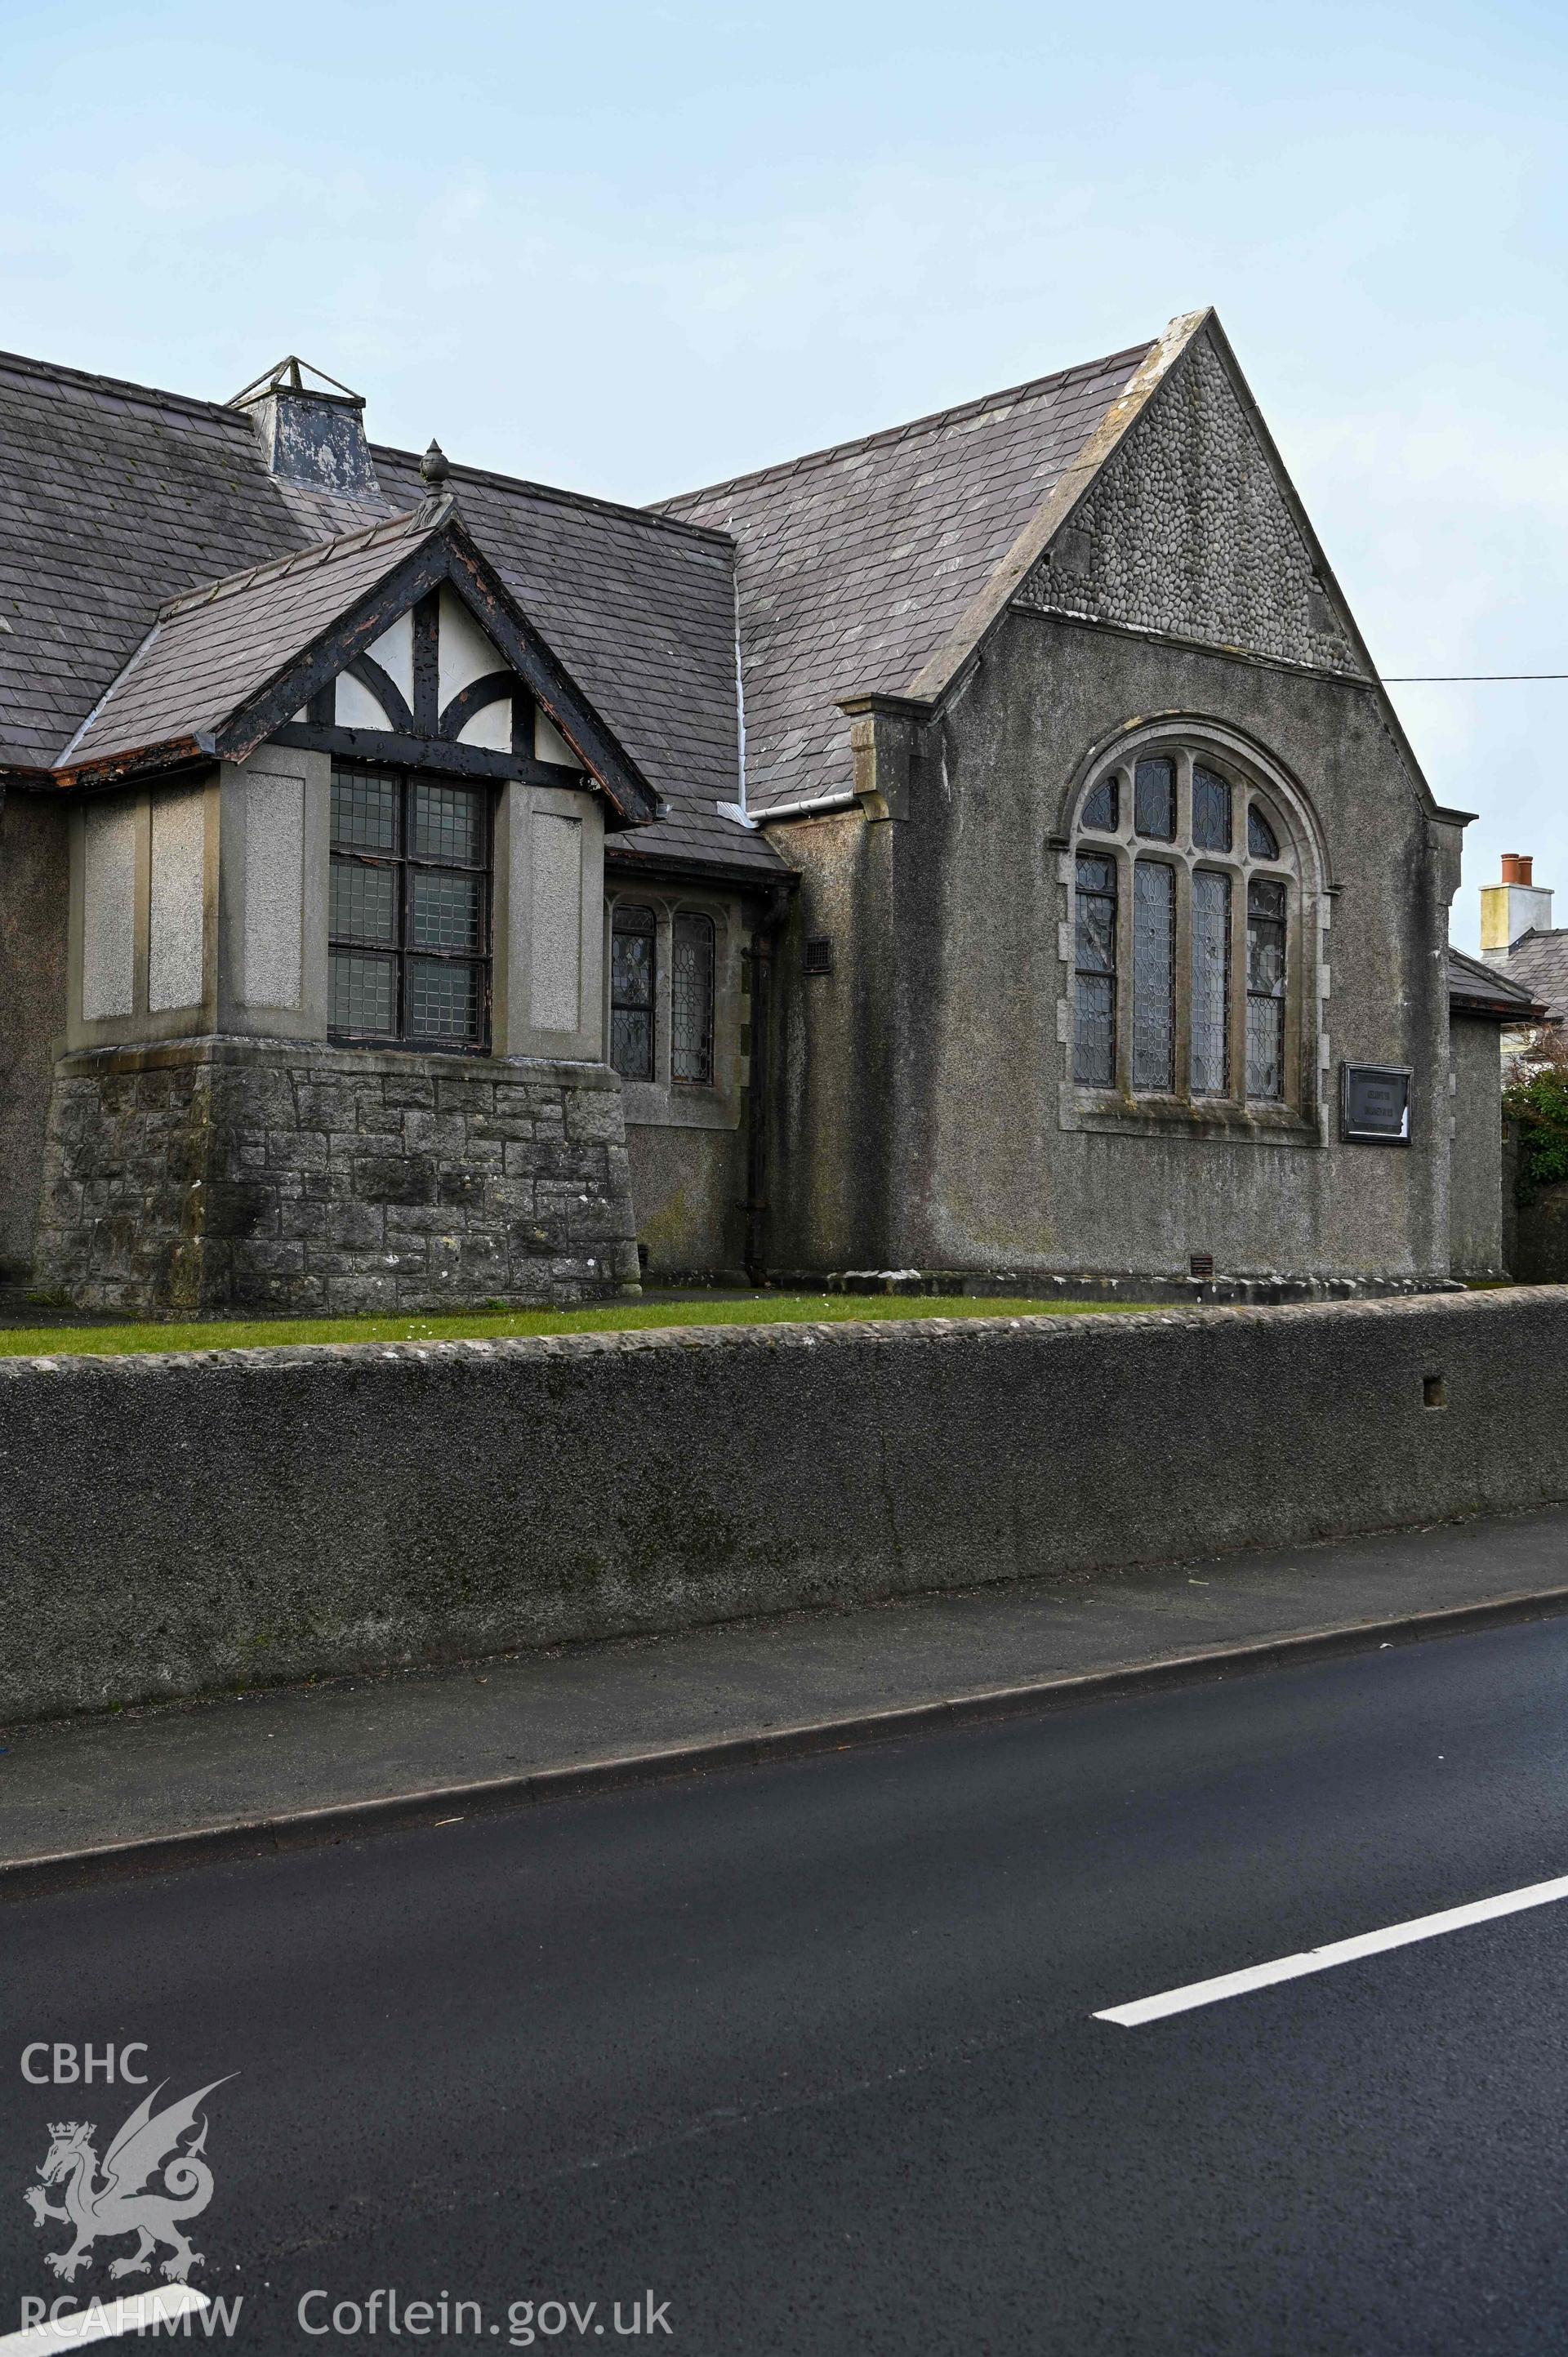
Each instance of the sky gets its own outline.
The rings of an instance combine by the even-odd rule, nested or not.
[[[1384,674],[1568,671],[1568,11],[1561,0],[1160,6],[796,0],[789,7],[482,0],[272,0],[264,9],[114,0],[0,0],[0,347],[218,399],[294,350],[367,396],[371,437],[572,487],[637,503],[864,433],[1142,340],[1182,311],[1215,305]],[[1453,938],[1476,945],[1478,890],[1506,849],[1532,852],[1568,922],[1568,802],[1559,782],[1568,710],[1568,682],[1391,689],[1438,801],[1474,811]]]

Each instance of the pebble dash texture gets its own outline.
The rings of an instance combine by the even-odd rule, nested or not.
[[[675,1329],[495,1342],[280,1349],[111,1360],[0,1361],[0,1722],[107,1704],[716,1621],[1024,1577],[1075,1578],[1123,1566],[1323,1539],[1561,1501],[1568,1493],[1568,1288],[1541,1287],[1425,1299],[1128,1316]]]
[[[1365,667],[1315,573],[1312,554],[1283,496],[1278,479],[1222,361],[1205,334],[1193,343],[1095,481],[1015,601],[1019,607],[1130,626],[1354,677],[1365,677]]]
[[[638,1279],[635,1225],[618,1084],[607,1067],[527,1060],[472,1060],[209,1039],[154,1049],[110,1049],[67,1058],[57,1070],[48,1143],[38,1262],[39,1288],[86,1308],[131,1313],[201,1310],[424,1311],[487,1300],[561,1305],[604,1297]]]

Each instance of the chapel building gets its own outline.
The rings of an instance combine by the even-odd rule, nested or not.
[[[1497,1033],[1529,995],[1447,949],[1465,814],[1435,803],[1217,319],[1206,311],[1118,354],[642,511],[369,442],[362,399],[289,361],[223,404],[0,358],[0,1273],[48,1297],[121,1311],[407,1308],[589,1298],[649,1281],[863,1281],[867,1271],[954,1286],[1389,1290],[1501,1274]]]

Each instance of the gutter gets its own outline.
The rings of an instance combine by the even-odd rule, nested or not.
[[[793,819],[843,811],[859,806],[861,798],[853,789],[845,790],[779,805],[748,814],[757,828]]]

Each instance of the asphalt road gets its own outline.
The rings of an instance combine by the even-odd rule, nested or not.
[[[24,2083],[24,2045],[142,2042],[170,2095],[237,2072],[207,2104],[215,2196],[193,2233],[209,2264],[191,2279],[243,2305],[233,2346],[256,2352],[383,2346],[391,2330],[310,2337],[299,2326],[390,2287],[401,2300],[481,2304],[441,2346],[611,2347],[640,2302],[638,2345],[745,2357],[755,2352],[1351,2352],[1560,2351],[1568,2340],[1568,1905],[1550,1905],[1132,2029],[1093,2019],[1096,2009],[1568,1872],[1568,1621],[1485,1633],[912,1743],[16,1905],[0,1913],[0,2332],[16,2329],[19,2296],[57,2291],[40,2260],[64,2230],[35,2231],[22,2200],[59,2117],[98,2121],[100,2151],[141,2090]],[[102,2290],[107,2244],[75,2302]]]

